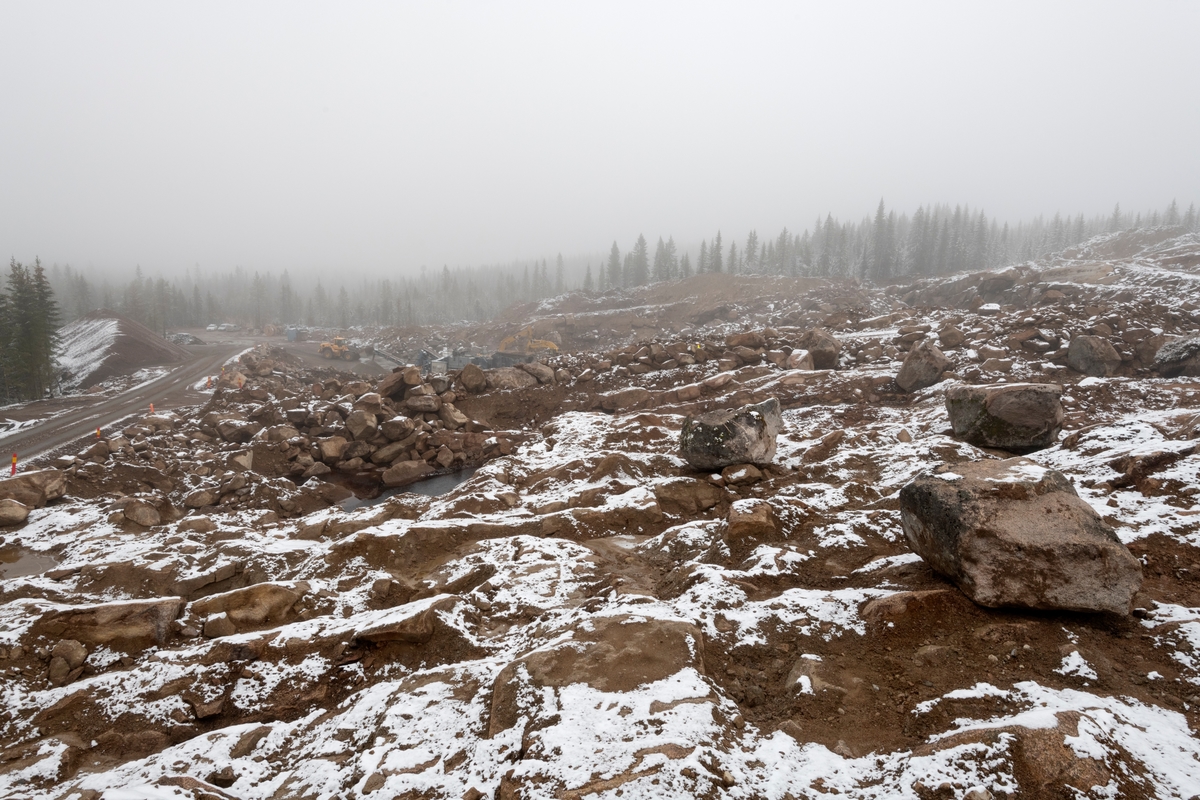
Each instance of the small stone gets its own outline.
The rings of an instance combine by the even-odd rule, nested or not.
[[[233,635],[237,633],[236,625],[229,618],[226,614],[222,613],[211,617],[205,622],[203,630],[205,636],[212,638],[218,638]]]

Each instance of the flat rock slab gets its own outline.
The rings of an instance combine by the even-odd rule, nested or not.
[[[1069,480],[1059,471],[1046,469],[1024,458],[944,466],[922,474],[904,487],[900,494],[902,526],[910,547],[936,571],[951,579],[970,599],[982,606],[1129,614],[1142,579],[1140,565],[1108,525],[1076,493]]]
[[[1053,445],[1061,432],[1065,414],[1061,405],[1062,387],[1054,384],[999,384],[987,386],[954,385],[945,391],[946,406],[955,435],[976,446],[1001,449],[1020,454],[1027,453]]]
[[[118,648],[139,649],[153,645],[163,645],[170,636],[171,625],[179,616],[185,601],[177,596],[148,600],[122,601],[68,608],[49,613],[35,623],[32,630],[35,634],[57,639],[72,639],[88,645],[108,645]]]
[[[761,403],[740,408],[715,411],[685,419],[680,436],[681,456],[696,469],[712,470],[740,464],[768,464],[775,456],[776,438],[782,427],[781,406],[775,397]]]

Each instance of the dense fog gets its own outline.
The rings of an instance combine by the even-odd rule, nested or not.
[[[161,276],[186,288],[188,274],[257,273],[352,293],[362,280],[399,280],[495,264],[548,265],[552,286],[557,253],[580,285],[589,259],[596,274],[616,241],[623,257],[644,233],[652,255],[660,234],[696,267],[701,240],[743,244],[752,229],[764,244],[835,219],[859,228],[880,202],[913,220],[918,207],[981,210],[1000,228],[1109,214],[1116,203],[1133,212],[1192,204],[1200,181],[1200,117],[1190,56],[1200,14],[1196,4],[964,5],[608,4],[591,8],[545,3],[500,8],[474,4],[327,6],[284,4],[204,6],[8,4],[0,12],[0,99],[8,121],[0,132],[0,243],[19,261],[73,266],[94,281]]]

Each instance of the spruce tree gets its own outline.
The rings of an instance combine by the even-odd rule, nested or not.
[[[35,258],[35,264],[32,279],[32,293],[35,306],[33,320],[34,324],[33,341],[35,356],[35,392],[32,396],[41,397],[52,387],[55,370],[55,353],[60,341],[58,333],[60,322],[59,308],[40,260]]]
[[[720,230],[718,233],[709,252],[709,266],[711,272],[718,273],[723,271],[722,241]]]
[[[607,266],[606,286],[609,288],[618,288],[621,284],[621,258],[619,249],[615,240],[611,248]]]
[[[758,237],[756,231],[752,230],[748,235],[743,255],[743,272],[752,273],[758,271],[759,267],[757,263],[758,247]]]
[[[649,268],[648,245],[644,236],[640,233],[631,255],[631,274],[630,284],[637,286],[643,285],[649,282]]]
[[[652,271],[654,282],[669,280],[669,265],[666,258],[666,248],[662,238],[660,236],[656,245]]]

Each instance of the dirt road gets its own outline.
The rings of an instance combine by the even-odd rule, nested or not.
[[[147,413],[152,402],[158,411],[202,402],[205,396],[190,387],[207,376],[219,374],[222,364],[247,346],[239,341],[186,348],[193,354],[192,359],[178,366],[168,374],[111,398],[99,399],[95,402],[59,415],[43,423],[26,428],[0,439],[0,453],[17,453],[21,463],[53,451],[75,442],[94,438],[96,428],[108,426],[133,415]]]

